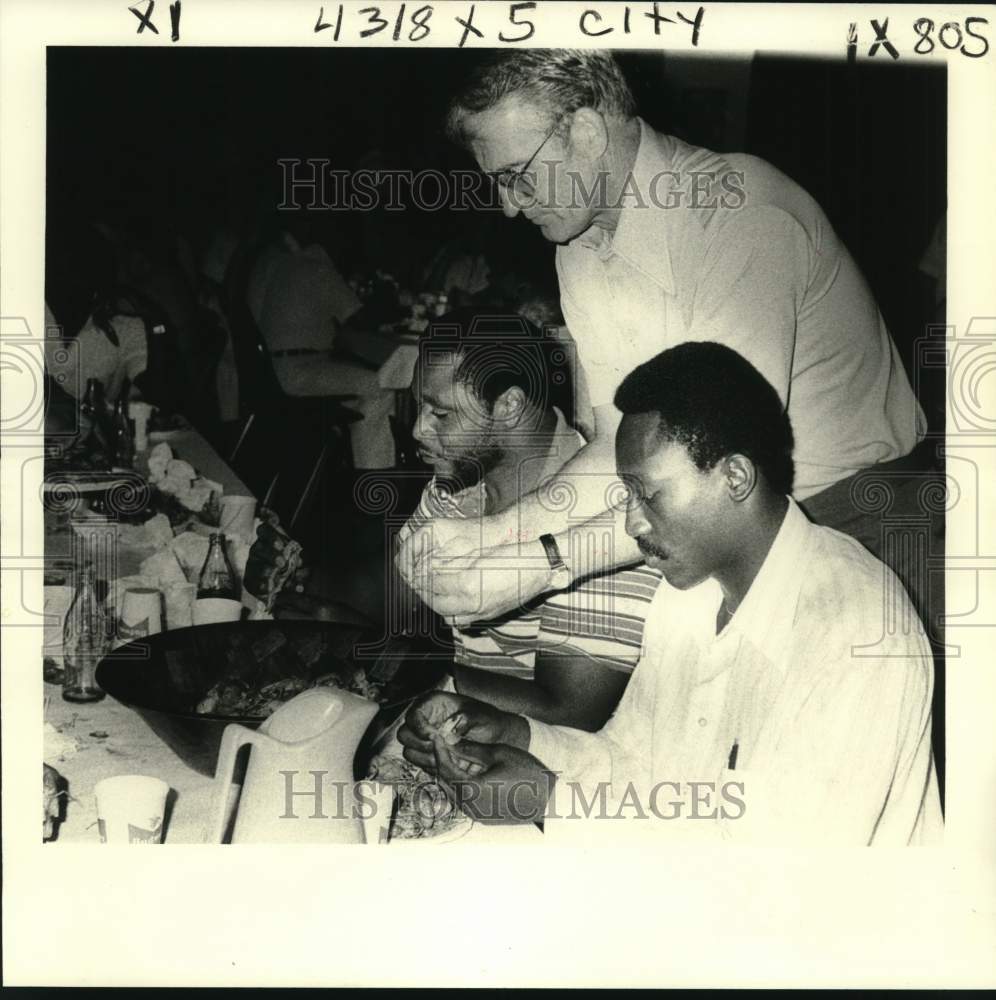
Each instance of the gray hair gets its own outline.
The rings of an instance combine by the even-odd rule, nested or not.
[[[446,132],[453,141],[464,144],[468,139],[466,117],[491,109],[511,94],[520,94],[554,115],[565,114],[583,108],[591,108],[607,115],[629,118],[635,114],[635,103],[629,87],[617,63],[610,52],[594,50],[558,49],[524,49],[520,50],[498,50],[477,64],[461,90],[450,103],[446,121]]]

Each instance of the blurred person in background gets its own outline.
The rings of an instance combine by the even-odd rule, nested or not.
[[[238,372],[231,329],[232,321],[226,295],[226,278],[239,246],[239,236],[232,227],[220,222],[210,227],[197,255],[196,276],[197,299],[200,307],[210,315],[224,337],[224,345],[216,367],[215,384],[218,406],[218,414],[223,426],[228,427],[237,421],[240,413]]]
[[[178,381],[182,388],[182,398],[178,408],[209,440],[218,441],[219,417],[215,376],[217,363],[224,348],[225,336],[212,314],[199,303],[194,277],[193,255],[188,243],[166,223],[151,216],[123,224],[101,222],[100,229],[114,244],[117,260],[117,277],[121,295],[156,328],[163,328],[176,352],[175,357],[180,369]]]
[[[395,459],[394,441],[389,419],[394,409],[394,392],[381,388],[376,370],[361,361],[336,353],[337,332],[361,309],[361,304],[304,217],[284,218],[281,229],[264,242],[249,273],[246,296],[249,309],[265,341],[279,385],[287,395],[299,397],[355,395],[347,404],[364,418],[350,426],[355,466],[364,469],[393,467]]]
[[[183,393],[176,341],[163,328],[158,329],[153,317],[137,308],[134,300],[118,281],[114,247],[92,226],[70,224],[52,227],[47,235],[45,292],[46,338],[46,365],[52,390],[80,400],[91,377],[101,382],[106,400],[113,404],[129,385],[129,395],[143,398],[161,408],[175,411],[181,404]],[[65,341],[72,341],[72,349],[62,350]]]

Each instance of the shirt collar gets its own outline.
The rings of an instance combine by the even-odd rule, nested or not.
[[[792,628],[794,616],[792,610],[795,606],[809,562],[807,551],[814,528],[793,499],[789,498],[786,514],[771,546],[747,593],[730,621],[716,639],[725,643],[741,639],[771,654],[770,659],[783,673],[788,666],[782,657],[774,655],[781,644],[781,637]]]
[[[670,249],[666,240],[666,231],[661,225],[660,211],[666,211],[672,189],[676,186],[676,178],[671,168],[673,140],[654,131],[639,117],[641,136],[632,172],[632,181],[625,186],[618,223],[614,235],[597,226],[592,226],[571,243],[594,251],[603,261],[614,255],[622,257],[632,266],[663,287],[668,294],[674,294],[674,275]]]

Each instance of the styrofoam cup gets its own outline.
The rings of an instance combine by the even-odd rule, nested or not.
[[[158,589],[133,587],[126,590],[122,598],[119,625],[120,637],[127,641],[162,632],[162,597]]]
[[[202,598],[194,601],[192,615],[192,624],[197,625],[237,621],[241,618],[243,606],[240,601],[218,598]]]
[[[112,844],[158,844],[162,842],[166,799],[170,786],[158,778],[142,775],[123,775],[101,780],[95,787],[100,842]]]

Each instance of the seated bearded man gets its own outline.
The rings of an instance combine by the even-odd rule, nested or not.
[[[563,411],[554,404],[558,384],[570,391],[563,345],[519,316],[489,312],[475,307],[453,311],[436,321],[422,344],[411,387],[418,412],[414,433],[422,458],[435,471],[415,512],[397,535],[400,546],[417,530],[442,518],[479,518],[506,510],[526,494],[547,487],[556,502],[556,473],[583,445],[583,438],[567,424]],[[606,721],[619,700],[639,656],[646,613],[660,579],[660,572],[642,565],[588,577],[570,587],[561,563],[571,558],[550,539],[544,564],[550,580],[544,598],[533,599],[498,618],[478,622],[468,615],[453,623],[454,664],[452,684],[457,692],[536,719],[594,730]],[[431,532],[423,554],[431,552]]]
[[[931,745],[932,661],[923,629],[895,575],[849,535],[810,522],[792,497],[792,434],[777,394],[756,370],[730,347],[691,342],[664,352],[626,376],[614,399],[623,416],[616,437],[617,471],[629,489],[625,525],[648,561],[665,576],[650,608],[644,652],[615,714],[598,733],[584,733],[478,702],[457,693],[435,692],[410,708],[399,734],[406,756],[450,784],[467,812],[486,822],[544,821],[547,834],[613,838],[636,833],[790,844],[901,845],[937,842],[941,834],[941,812]],[[907,630],[885,628],[883,608],[897,607],[897,621],[913,623]],[[629,824],[579,822],[592,815],[646,820]]]

